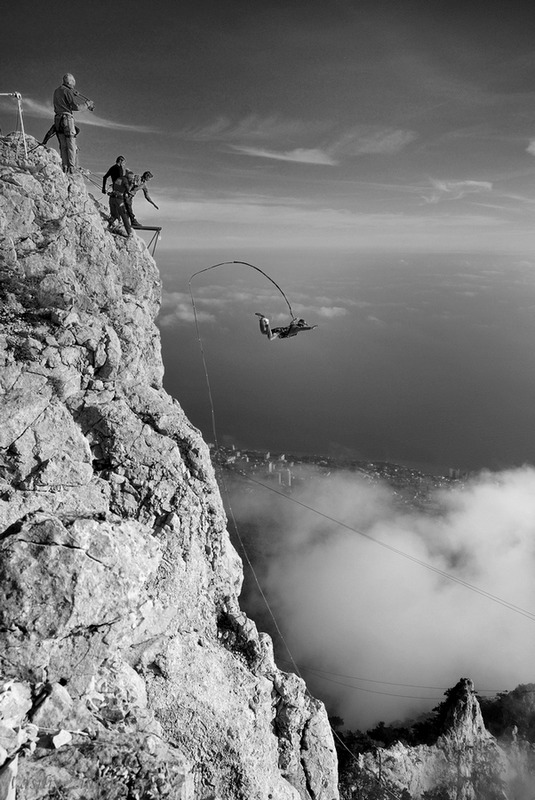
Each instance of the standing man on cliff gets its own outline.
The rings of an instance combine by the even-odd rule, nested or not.
[[[125,157],[121,155],[117,157],[115,164],[110,167],[106,173],[103,178],[102,187],[102,193],[106,194],[106,183],[108,178],[111,178],[112,185],[119,177],[123,177],[126,172]]]
[[[122,220],[128,237],[132,236],[132,228],[125,203],[125,195],[129,192],[133,175],[133,171],[127,171],[125,175],[120,175],[114,180],[112,189],[109,200],[111,217],[108,226],[108,230],[115,232],[117,224]]]
[[[73,74],[67,73],[63,76],[63,82],[55,91],[53,96],[54,110],[54,122],[59,142],[63,171],[70,174],[74,173],[77,164],[76,129],[74,122],[73,112],[86,110],[93,111],[94,107],[94,102],[82,97],[75,89],[76,82]]]
[[[130,182],[130,189],[125,195],[125,204],[130,221],[133,227],[143,227],[136,218],[133,210],[132,203],[135,195],[140,190],[144,193],[146,200],[154,206],[158,210],[160,209],[154,202],[149,195],[146,183],[154,177],[150,171],[145,171],[141,176],[138,175],[134,175]]]

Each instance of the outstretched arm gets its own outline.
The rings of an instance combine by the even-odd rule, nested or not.
[[[141,188],[143,188],[143,192],[147,201],[150,203],[158,210],[158,207],[154,202],[149,195],[147,188],[145,186]]]

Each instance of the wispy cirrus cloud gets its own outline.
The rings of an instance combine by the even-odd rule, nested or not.
[[[418,134],[411,130],[396,129],[367,126],[357,126],[344,134],[332,145],[331,150],[341,155],[356,156],[375,154],[392,155],[398,153],[418,138]]]
[[[127,131],[141,133],[146,133],[155,132],[155,129],[148,126],[144,126],[122,123],[100,117],[91,112],[86,112],[81,118],[84,124],[114,130]],[[23,113],[33,117],[45,119],[52,121],[54,116],[53,108],[50,104],[34,100],[23,96],[22,101]],[[8,101],[4,100],[1,104],[2,109],[6,109]]]
[[[485,181],[465,180],[439,180],[431,179],[432,189],[430,194],[422,195],[424,200],[428,203],[433,204],[439,203],[443,200],[459,200],[470,194],[478,194],[490,192],[493,188],[492,182]]]
[[[346,132],[323,143],[321,147],[314,147],[310,148],[300,147],[288,150],[280,150],[240,145],[231,145],[233,150],[244,155],[292,162],[334,166],[338,164],[344,159],[366,155],[393,155],[399,152],[417,138],[417,134],[413,131],[378,128],[372,128],[365,126],[359,126]]]
[[[392,155],[398,153],[416,139],[418,135],[414,131],[377,126],[359,125],[341,131],[335,122],[322,120],[310,121],[280,118],[276,116],[260,117],[256,115],[251,115],[234,123],[227,117],[221,117],[209,124],[182,129],[179,134],[182,138],[217,142],[226,146],[239,155],[273,160],[329,166],[338,165],[343,159],[367,155]]]
[[[178,133],[179,137],[198,141],[239,142],[279,141],[299,139],[307,135],[321,135],[331,130],[333,126],[331,121],[306,121],[294,119],[282,119],[275,115],[261,116],[253,114],[236,121],[222,115],[212,122],[201,125],[184,127]]]
[[[256,157],[284,161],[322,165],[335,165],[340,162],[327,152],[319,148],[297,148],[293,150],[285,151],[275,151],[261,148],[233,145],[232,149],[238,153]]]

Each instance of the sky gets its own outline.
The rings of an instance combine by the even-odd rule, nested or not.
[[[150,193],[158,210],[137,196],[136,215],[145,224],[163,227],[156,257],[164,285],[160,324],[166,387],[210,442],[212,416],[198,344],[204,345],[220,443],[282,451],[314,452],[404,463],[433,473],[457,467],[473,474],[464,492],[437,499],[442,511],[436,519],[396,514],[384,489],[372,496],[343,474],[327,487],[309,483],[304,499],[346,514],[347,519],[522,606],[533,610],[531,521],[534,517],[535,387],[535,64],[531,4],[411,0],[224,0],[51,2],[45,5],[21,0],[2,15],[0,91],[21,93],[26,133],[41,139],[52,122],[52,95],[66,71],[75,74],[78,90],[95,102],[95,111],[78,113],[80,163],[89,173],[88,187],[105,206],[99,180],[120,153],[135,172],[153,171]],[[314,691],[342,716],[358,726],[422,709],[421,703],[335,686],[353,675],[398,684],[444,687],[466,675],[481,688],[508,688],[533,679],[532,621],[483,600],[367,549],[273,503],[250,509],[236,498],[242,517],[260,525],[268,549],[259,567],[268,593],[300,662],[329,672],[330,683],[308,676]],[[274,325],[288,322],[286,302],[271,282],[242,263],[193,276],[198,271],[227,260],[258,265],[283,288],[295,312],[319,328],[288,341],[269,342],[259,334],[255,312],[266,312]],[[4,135],[18,125],[14,99],[0,96],[0,127]],[[195,297],[201,341],[195,327],[190,287]]]
[[[534,85],[535,64],[528,3],[479,3],[366,0],[261,0],[189,0],[166,2],[67,3],[59,0],[42,6],[22,0],[4,14],[0,90],[22,93],[27,131],[41,138],[51,121],[51,97],[65,70],[75,74],[78,89],[95,102],[95,112],[79,113],[81,165],[101,176],[120,153],[135,172],[150,169],[155,175],[150,190],[161,210],[142,204],[144,222],[165,226],[160,248],[230,248],[241,256],[252,246],[433,250],[525,250],[533,247],[535,150]],[[0,124],[6,132],[14,123],[13,101],[3,99],[0,106]]]

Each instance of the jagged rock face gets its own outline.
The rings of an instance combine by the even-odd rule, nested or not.
[[[155,317],[159,308],[160,284],[156,265],[140,239],[113,237],[81,177],[65,177],[56,154],[38,147],[25,162],[17,134],[0,139],[0,736],[0,798],[12,798],[15,783],[20,798],[130,798],[334,800],[338,797],[334,746],[323,705],[309,696],[301,679],[277,670],[270,642],[240,610],[241,562],[229,542],[224,514],[207,447],[178,404],[162,388],[162,366]]]
[[[535,784],[535,748],[525,742],[515,741],[499,742],[486,730],[472,680],[462,679],[449,693],[443,720],[443,730],[435,745],[410,747],[399,742],[391,747],[359,756],[360,771],[376,778],[376,784],[386,785],[391,794],[402,797],[403,790],[414,800],[427,797],[431,800],[533,800],[533,788]]]

